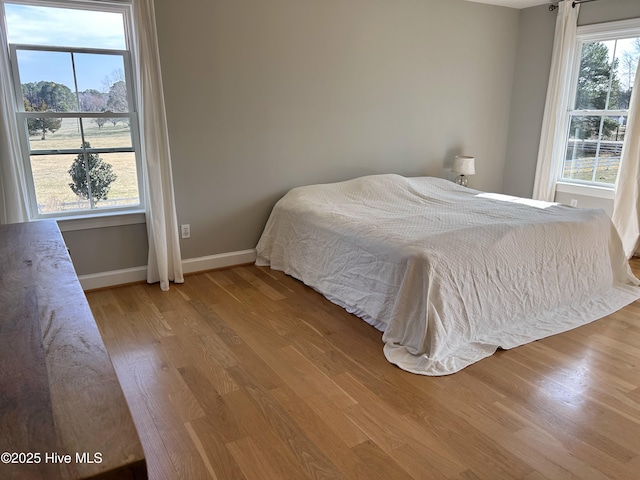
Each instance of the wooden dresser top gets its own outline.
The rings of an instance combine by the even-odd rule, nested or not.
[[[55,221],[40,221],[0,226],[0,453],[3,457],[0,463],[0,479],[25,478],[68,479],[97,477],[104,478],[146,478],[146,467],[143,450],[127,404],[113,367],[78,280],[60,232]]]

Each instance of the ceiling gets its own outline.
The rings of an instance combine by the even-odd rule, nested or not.
[[[483,3],[508,7],[520,9],[544,4],[555,3],[548,0],[466,0],[478,3]]]

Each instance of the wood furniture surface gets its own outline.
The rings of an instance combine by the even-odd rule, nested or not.
[[[0,479],[147,478],[143,449],[117,377],[75,272],[60,232],[55,221],[35,222],[0,226],[0,455]]]

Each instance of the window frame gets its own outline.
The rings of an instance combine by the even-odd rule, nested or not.
[[[571,86],[567,98],[562,121],[565,132],[561,140],[561,148],[557,149],[558,158],[556,176],[556,192],[578,194],[602,198],[613,199],[615,190],[615,183],[611,184],[602,182],[563,178],[566,156],[569,141],[571,120],[573,116],[618,116],[623,115],[628,117],[630,110],[594,110],[590,109],[578,110],[574,108],[577,94],[581,60],[583,46],[588,43],[640,37],[640,18],[634,19],[581,26],[577,27],[577,31],[572,64],[569,75]]]
[[[66,2],[62,0],[8,0],[3,2],[3,12],[5,16],[4,4],[11,4],[93,11],[122,14],[125,43],[125,50],[113,49],[55,46],[31,44],[17,44],[9,43],[9,58],[14,90],[14,109],[18,125],[25,130],[19,138],[29,200],[29,216],[31,220],[46,219],[55,219],[60,221],[61,230],[79,230],[82,224],[89,228],[122,224],[145,223],[144,215],[146,203],[144,184],[144,171],[142,159],[142,133],[139,123],[136,100],[137,96],[134,65],[136,55],[133,49],[132,11],[129,3],[104,3],[93,0]],[[47,151],[36,151],[36,155],[61,154],[130,152],[134,154],[137,174],[138,205],[90,208],[85,210],[74,210],[42,213],[38,211],[35,183],[31,166],[32,152],[26,127],[26,118],[48,118],[80,118],[126,118],[130,121],[131,147],[113,148],[84,148]],[[70,112],[26,112],[23,103],[21,83],[16,52],[25,50],[88,54],[101,54],[121,56],[123,60],[123,66],[126,85],[128,112],[83,112],[79,110]],[[73,91],[77,99],[78,89],[73,84]]]

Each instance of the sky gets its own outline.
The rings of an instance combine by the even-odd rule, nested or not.
[[[122,14],[70,9],[23,5],[6,3],[7,31],[9,43],[69,47],[81,47],[122,50],[126,49],[123,18]],[[45,80],[64,84],[74,91],[71,57],[70,53],[19,51],[18,56],[21,83],[35,82]],[[105,79],[113,76],[115,72],[123,70],[122,56],[116,55],[105,55],[75,54],[75,62],[79,92],[90,88],[102,91],[108,91]]]

